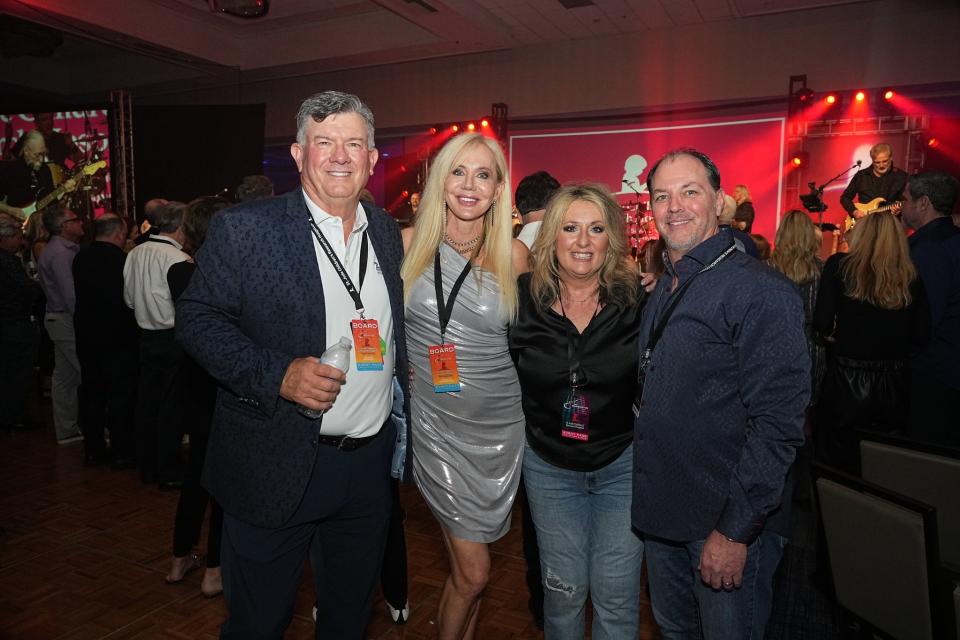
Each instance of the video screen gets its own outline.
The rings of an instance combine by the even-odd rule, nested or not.
[[[109,109],[88,109],[90,110],[0,114],[0,156],[4,170],[0,171],[0,197],[5,198],[6,204],[21,208],[27,216],[58,200],[85,218],[93,219],[112,209],[110,169]],[[25,153],[24,143],[33,129],[42,134],[43,146],[39,145],[38,134],[31,134],[34,140]],[[74,186],[71,191],[65,188],[72,177]],[[30,151],[43,149],[42,157]],[[43,169],[33,168],[45,165]]]

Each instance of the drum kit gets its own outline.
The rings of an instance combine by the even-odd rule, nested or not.
[[[636,256],[647,241],[659,239],[659,236],[653,218],[649,213],[647,202],[636,199],[627,203],[621,203],[621,208],[624,212],[627,236],[631,254]]]

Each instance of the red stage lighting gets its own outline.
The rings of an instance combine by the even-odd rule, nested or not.
[[[884,99],[889,101],[893,99],[895,95],[895,92],[891,89],[887,89],[883,94]]]
[[[805,151],[796,151],[790,158],[790,164],[795,168],[799,168],[804,166],[808,163],[809,159],[809,153]]]
[[[939,144],[939,140],[935,137],[932,137],[932,136],[928,138],[926,143],[929,148],[936,148]]]
[[[407,198],[410,194],[410,193],[407,189],[403,189],[405,190],[402,190],[401,194],[403,198]]]
[[[825,102],[829,105],[834,105],[837,101],[837,96],[834,94],[828,94],[825,98]]]
[[[482,119],[480,124],[482,128],[486,128],[489,127],[489,121],[485,118],[483,119]]]
[[[455,124],[451,126],[451,130],[454,134],[455,133],[459,132],[460,128],[459,125]]]
[[[431,127],[430,129],[429,127],[428,133],[431,135],[435,135],[438,131],[437,127]]]
[[[857,102],[862,102],[866,99],[866,95],[864,91],[861,90],[856,93],[854,97]]]
[[[471,132],[475,131],[476,129],[476,124],[472,122],[469,122],[467,126],[467,130]]]

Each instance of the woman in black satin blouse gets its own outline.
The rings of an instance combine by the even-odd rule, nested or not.
[[[523,476],[540,547],[545,599],[545,638],[584,638],[586,595],[593,601],[593,637],[638,637],[642,542],[631,530],[633,414],[631,408],[636,386],[639,318],[644,298],[635,269],[627,261],[627,247],[622,210],[604,186],[587,184],[564,186],[551,199],[532,251],[532,272],[519,277],[519,318],[510,331],[510,345],[519,376],[526,427]]]

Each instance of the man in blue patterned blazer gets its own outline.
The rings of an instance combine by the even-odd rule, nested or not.
[[[398,225],[378,207],[360,204],[358,197],[377,163],[372,112],[356,96],[328,90],[304,100],[297,116],[297,138],[290,148],[301,175],[301,188],[279,197],[245,203],[225,211],[212,222],[189,287],[177,305],[177,340],[220,384],[203,480],[224,511],[222,570],[229,615],[221,630],[222,638],[281,638],[291,618],[302,565],[312,541],[318,609],[317,638],[361,639],[369,616],[386,534],[391,500],[389,474],[396,431],[390,419],[395,373],[406,391],[407,369],[400,270],[402,247]],[[345,335],[354,343],[347,372],[319,363],[318,356]]]

